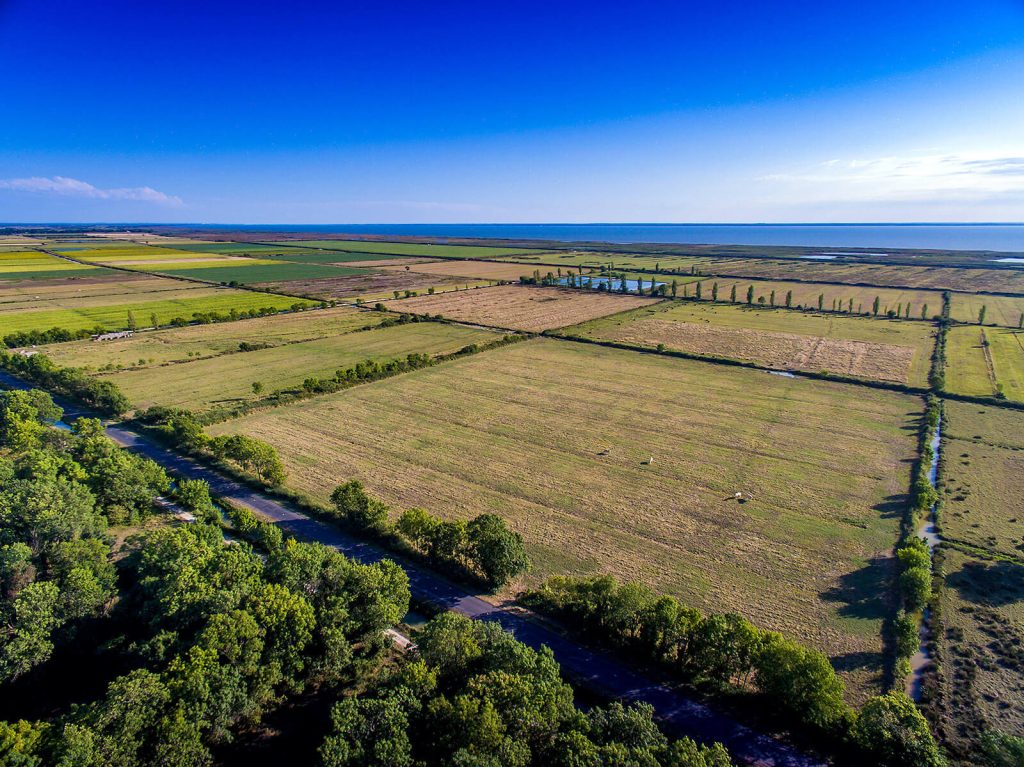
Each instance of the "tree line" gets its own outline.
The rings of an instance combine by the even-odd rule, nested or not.
[[[129,409],[130,403],[127,398],[113,382],[92,377],[79,368],[60,367],[49,358],[39,353],[28,356],[0,351],[0,367],[32,383],[53,391],[69,396],[106,415],[115,417],[123,414]]]
[[[287,311],[301,311],[315,305],[308,301],[294,302],[287,310],[274,307],[253,308],[244,310],[232,309],[228,312],[193,312],[189,318],[177,316],[161,325],[155,313],[151,313],[149,319],[152,330],[162,327],[181,327],[193,324],[208,324],[273,315]],[[85,339],[92,336],[110,332],[111,328],[103,325],[97,325],[90,329],[69,329],[56,326],[46,330],[27,330],[6,334],[3,338],[4,345],[9,348],[16,348]],[[138,330],[138,323],[133,311],[129,310],[126,314],[124,329]],[[326,308],[328,304],[320,301],[319,308]]]
[[[871,698],[858,714],[844,702],[844,686],[825,655],[774,632],[761,629],[737,614],[705,615],[669,596],[659,595],[640,583],[618,583],[611,575],[587,578],[554,577],[521,598],[525,605],[560,620],[578,633],[592,637],[665,668],[674,677],[691,684],[744,691],[758,696],[769,710],[784,713],[789,722],[856,749],[865,763],[895,767],[935,767],[945,764],[925,720],[911,700],[899,692]]]
[[[431,620],[418,637],[418,654],[382,677],[364,694],[337,702],[331,713],[331,729],[318,750],[324,767],[413,767],[425,765],[450,765],[454,767],[727,767],[732,763],[722,745],[700,746],[688,739],[670,740],[659,729],[648,704],[595,706],[584,713],[575,707],[573,689],[562,680],[559,667],[548,648],[535,651],[511,637],[497,624],[476,622],[448,612]]]
[[[462,520],[446,521],[422,509],[415,508],[404,511],[395,523],[390,520],[390,508],[378,499],[371,497],[359,481],[351,480],[335,488],[331,495],[334,515],[348,526],[378,537],[393,537],[428,560],[435,568],[458,575],[478,578],[492,588],[499,588],[516,576],[528,570],[529,563],[521,535],[510,529],[502,518],[493,514],[482,514],[467,522]]]

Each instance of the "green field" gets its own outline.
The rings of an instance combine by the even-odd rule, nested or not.
[[[941,523],[943,536],[1004,555],[1024,559],[1024,444],[1024,412],[949,401],[946,405],[946,432],[943,445],[945,485]]]
[[[510,248],[483,246],[440,245],[374,241],[344,240],[292,240],[287,242],[305,247],[332,249],[345,251],[392,255],[429,256],[455,258],[496,258],[517,253],[530,252],[530,248]]]
[[[144,268],[154,273],[174,275],[214,282],[235,282],[245,284],[307,280],[349,276],[363,274],[365,270],[325,265],[286,262],[258,261],[253,260],[250,264],[244,263],[247,259],[239,259],[240,263],[236,265],[215,267],[207,265],[165,267],[167,266],[132,267],[136,269]]]
[[[954,326],[948,331],[947,346],[946,388],[953,393],[977,396],[994,396],[1001,392],[1009,400],[1024,401],[1024,330],[1005,328],[970,326]]]
[[[281,389],[297,389],[307,377],[331,378],[338,369],[346,369],[367,358],[382,361],[406,357],[409,353],[442,354],[453,352],[473,343],[484,343],[499,336],[493,332],[439,323],[414,323],[277,346],[273,348],[129,370],[102,375],[116,383],[136,407],[143,408],[156,404],[200,410],[237,403],[252,398],[251,384],[257,380],[264,385],[266,393]]]
[[[129,338],[99,342],[89,340],[40,346],[40,351],[62,366],[81,367],[95,370],[101,368],[144,367],[217,355],[237,351],[240,343],[279,345],[336,336],[382,322],[387,315],[374,312],[356,310],[348,307],[338,307],[328,309],[275,315],[223,323],[218,323],[138,333]]]
[[[128,311],[133,312],[139,325],[149,325],[151,315],[155,314],[160,324],[167,324],[176,318],[191,319],[193,313],[206,313],[211,312],[228,313],[233,309],[239,312],[262,308],[285,309],[298,302],[295,298],[277,295],[219,288],[197,288],[190,291],[177,291],[173,299],[144,300],[100,306],[85,306],[74,308],[3,312],[4,334],[32,330],[45,330],[56,327],[72,330],[89,329],[100,326],[108,330],[120,330],[128,327]]]
[[[1021,324],[1021,320],[1024,315],[1024,296],[1012,296],[974,295],[962,293],[953,293],[951,303],[951,317],[957,321],[974,323],[978,321],[981,308],[986,307],[985,324],[1016,328]]]
[[[994,729],[1017,736],[1024,736],[1024,565],[974,558],[944,546],[945,587],[942,600],[943,642],[943,675],[936,699],[930,706],[937,714],[955,758],[963,765],[978,764],[978,741],[985,730]]]
[[[566,329],[566,334],[653,348],[663,345],[667,349],[754,362],[778,369],[831,373],[926,387],[935,333],[933,325],[924,323],[765,309],[731,305],[677,301],[637,310],[629,314],[596,320]]]
[[[398,256],[369,252],[345,252],[333,250],[322,250],[305,252],[298,249],[289,249],[273,257],[301,263],[319,264],[326,263],[352,263],[365,261],[370,262],[385,260],[407,258],[410,264],[416,264],[422,257],[406,256]]]
[[[606,572],[642,580],[710,611],[739,611],[763,626],[780,629],[826,650],[859,691],[876,686],[881,655],[880,631],[892,570],[890,557],[906,495],[921,400],[889,392],[816,381],[780,378],[760,372],[560,341],[538,339],[217,425],[212,433],[244,433],[270,441],[283,454],[292,485],[323,500],[337,483],[355,477],[397,507],[423,506],[446,517],[468,518],[483,511],[501,514],[525,537],[534,564],[529,583],[553,574]],[[739,490],[754,498],[741,504],[732,497]]]

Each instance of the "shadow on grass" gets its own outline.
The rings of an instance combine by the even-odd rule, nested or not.
[[[962,600],[981,605],[999,606],[1012,604],[1024,600],[1024,566],[1004,561],[986,562],[976,560],[967,562],[958,572],[949,575],[947,582],[950,587],[955,588]]]
[[[888,557],[874,557],[864,567],[841,576],[837,585],[823,592],[821,596],[826,601],[844,603],[837,610],[839,616],[862,619],[884,619],[888,614],[889,593],[891,589],[893,571],[893,560]]]
[[[841,673],[864,669],[878,671],[883,667],[884,657],[881,652],[858,651],[832,656],[830,660],[833,667],[836,671]]]

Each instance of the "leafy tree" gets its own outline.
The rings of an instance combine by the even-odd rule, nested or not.
[[[913,617],[900,610],[894,619],[893,628],[897,650],[897,655],[901,658],[910,658],[917,652],[920,642],[917,622]]]
[[[47,725],[43,723],[32,723],[22,720],[12,724],[0,720],[0,763],[6,767],[40,767],[44,764],[39,752],[40,746],[47,729]]]
[[[46,425],[60,419],[64,411],[55,404],[49,394],[37,389],[25,391],[21,390],[0,391],[0,446],[6,446],[14,452],[19,452],[39,446]]]
[[[848,710],[843,697],[843,684],[824,654],[801,646],[778,634],[770,633],[756,663],[756,678],[758,686],[776,702],[788,708],[807,724],[827,730],[842,720]]]
[[[874,316],[878,316],[880,309],[880,296],[875,296],[872,307],[872,312]]]
[[[746,296],[746,302],[749,306],[753,303],[754,297],[754,288],[752,284],[748,288]]]
[[[254,395],[258,396],[262,394],[264,390],[264,384],[259,381],[255,381],[251,384],[251,388]]]
[[[987,311],[987,305],[982,305],[979,311],[978,316],[978,325],[984,325]]]
[[[698,300],[702,299],[702,282],[698,281],[695,285],[695,296]]]
[[[788,290],[786,294],[785,300],[785,304],[786,308],[792,308],[792,290]]]
[[[467,525],[468,541],[475,561],[487,581],[494,587],[500,587],[517,575],[528,570],[529,564],[521,535],[509,529],[502,517],[492,514],[481,514]]]
[[[400,700],[392,698],[360,700],[350,698],[335,705],[331,712],[332,734],[326,738],[319,750],[322,763],[325,767],[374,767],[378,765],[393,765],[397,767],[412,765],[412,745],[409,738],[409,722]]]
[[[128,309],[127,318],[127,326],[129,330],[134,331],[138,330],[138,325],[133,311]]]
[[[712,286],[712,301],[718,301],[718,283],[714,282]]]
[[[871,698],[866,702],[856,719],[851,732],[854,742],[872,758],[872,763],[884,767],[942,767],[945,762],[923,716],[912,701],[901,692],[891,692],[884,695]]]
[[[674,278],[671,284],[671,294],[674,299],[677,295],[678,285],[678,281]],[[1024,322],[1024,314],[1022,314],[1022,322]]]
[[[370,497],[366,492],[361,482],[357,480],[351,480],[339,486],[332,492],[331,500],[340,516],[348,522],[358,528],[378,533],[384,533],[388,527],[388,507],[378,500]]]
[[[732,303],[736,303],[736,297],[737,295],[736,290],[736,286],[734,283],[731,288],[730,296],[730,300]]]
[[[824,297],[823,293],[821,293],[818,297],[818,301],[817,305],[819,311],[823,311]]]
[[[0,679],[7,680],[15,678],[48,659],[53,649],[50,632],[59,624],[58,611],[59,588],[52,582],[34,582],[24,586],[13,605],[14,620],[0,643]]]
[[[928,313],[928,306],[927,304],[923,304],[921,312],[921,318],[923,319],[927,319]]]
[[[775,299],[776,295],[775,289],[770,292],[770,297],[769,302],[771,307],[775,307],[776,303]]]

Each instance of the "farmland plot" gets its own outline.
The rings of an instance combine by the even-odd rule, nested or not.
[[[93,369],[132,367],[145,367],[238,351],[240,343],[275,346],[339,335],[382,322],[386,315],[344,307],[276,315],[235,321],[138,333],[129,338],[98,342],[87,340],[42,346],[39,350],[60,365]]]
[[[970,326],[954,326],[948,331],[947,344],[946,387],[950,392],[975,396],[994,396],[1001,392],[1008,400],[1024,401],[1024,330],[1006,328]]]
[[[765,626],[782,630],[829,652],[840,669],[862,690],[875,686],[881,657],[880,630],[892,568],[890,557],[909,480],[920,399],[888,392],[814,381],[779,378],[760,372],[539,338],[362,387],[218,424],[211,433],[244,433],[270,441],[282,454],[294,486],[324,501],[336,484],[355,477],[398,508],[423,506],[446,517],[466,519],[482,512],[498,512],[525,536],[534,567],[529,582],[557,573],[588,574],[604,572],[641,580],[711,611],[736,610]],[[754,500],[738,504],[736,491],[748,492]]]
[[[921,386],[926,385],[935,330],[932,326],[924,323],[757,309],[730,305],[672,302],[603,320],[598,320],[564,331],[571,335],[620,342],[650,348],[661,346],[668,349],[753,362],[776,368],[830,373]]]
[[[224,405],[231,405],[253,397],[252,383],[260,382],[267,393],[282,389],[298,389],[307,377],[331,378],[337,370],[349,368],[364,360],[384,361],[406,357],[410,353],[437,355],[454,352],[470,344],[484,343],[499,337],[493,332],[438,323],[424,322],[338,335],[263,349],[127,370],[101,376],[116,383],[136,407],[144,408],[155,404],[201,410]]]
[[[656,300],[635,296],[516,286],[503,286],[478,290],[455,292],[442,295],[424,296],[387,302],[385,306],[395,311],[416,313],[439,314],[458,321],[535,332],[574,324],[598,317],[656,303]]]

